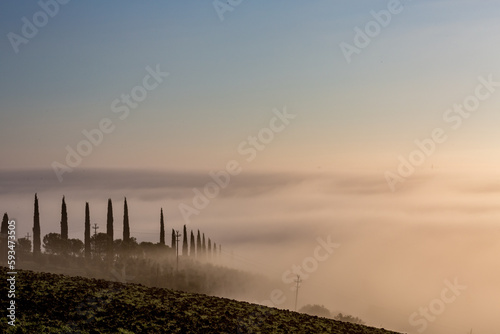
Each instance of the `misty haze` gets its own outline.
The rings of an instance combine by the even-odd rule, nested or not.
[[[66,332],[83,333],[325,333],[498,334],[500,327],[500,176],[499,171],[500,77],[498,62],[499,4],[489,1],[440,1],[274,2],[234,0],[201,3],[157,1],[142,3],[129,1],[87,2],[45,0],[23,3],[13,2],[0,5],[2,39],[0,51],[0,162],[1,267],[5,287],[2,297],[1,331],[8,333]]]

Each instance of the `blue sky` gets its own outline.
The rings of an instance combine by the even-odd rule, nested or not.
[[[372,19],[370,11],[387,9],[387,1],[248,2],[244,1],[220,21],[211,3],[151,1],[147,3],[115,1],[78,3],[69,1],[27,45],[20,45],[19,54],[14,53],[7,38],[3,38],[0,56],[2,60],[0,90],[2,124],[13,124],[2,131],[2,140],[15,134],[17,139],[7,152],[30,152],[29,158],[16,156],[23,164],[44,167],[64,155],[64,147],[79,142],[81,129],[94,127],[101,118],[110,116],[110,102],[141,82],[146,67],[158,64],[171,75],[98,150],[110,152],[125,144],[142,152],[147,145],[172,152],[169,160],[161,163],[161,168],[169,168],[180,150],[200,154],[199,147],[209,143],[213,152],[222,156],[246,136],[246,132],[261,128],[271,109],[285,106],[301,115],[278,149],[287,152],[287,146],[304,147],[304,153],[317,163],[332,165],[332,159],[324,160],[324,156],[352,152],[372,158],[361,146],[373,144],[372,150],[379,151],[381,146],[390,151],[389,159],[402,150],[398,142],[409,142],[431,130],[437,123],[444,109],[470,92],[478,76],[496,72],[497,43],[491,29],[499,29],[496,20],[498,8],[492,1],[482,1],[480,8],[472,1],[434,1],[408,2],[401,13],[393,16],[389,25],[348,65],[339,47],[342,41],[352,43],[355,26],[362,27]],[[1,26],[3,34],[20,32],[23,16],[30,18],[41,9],[36,2],[26,3],[8,2],[3,4]],[[104,167],[113,163],[93,154],[83,165]],[[44,157],[36,156],[32,150],[38,145],[45,151]],[[158,161],[148,163],[143,155],[141,166],[158,167]],[[16,159],[10,159],[8,167],[16,167]],[[175,168],[184,168],[183,162],[173,164]],[[274,161],[261,167],[265,168],[280,162]],[[131,160],[124,159],[121,163],[134,164]],[[490,122],[483,121],[479,126],[487,126]]]

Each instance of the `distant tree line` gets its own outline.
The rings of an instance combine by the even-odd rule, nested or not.
[[[33,235],[17,239],[16,252],[16,263],[19,268],[52,272],[72,276],[81,276],[122,282],[135,283],[151,286],[235,298],[247,298],[256,294],[255,286],[273,287],[277,284],[257,275],[225,267],[221,257],[221,247],[199,229],[188,229],[188,226],[171,226],[164,211],[160,207],[158,230],[155,236],[155,242],[138,242],[134,235],[134,217],[129,215],[132,209],[125,197],[123,201],[123,236],[118,237],[114,230],[117,220],[111,199],[107,200],[106,225],[102,224],[100,231],[94,220],[89,203],[85,202],[82,219],[73,224],[72,205],[63,195],[60,207],[60,230],[41,235],[44,219],[40,216],[39,197],[35,193],[33,212]],[[7,212],[3,216],[0,234],[0,250],[7,246],[8,224],[9,218]],[[83,224],[82,239],[74,238],[72,231],[80,230]],[[4,263],[7,259],[7,251],[2,251],[0,262]],[[268,289],[264,289],[261,299],[267,296]],[[168,232],[172,232],[172,239],[168,240]],[[104,216],[97,221],[104,222]],[[180,253],[177,257],[177,248]]]
[[[51,232],[41,237],[40,217],[38,197],[35,193],[34,204],[33,229],[33,242],[27,237],[18,239],[16,247],[21,257],[32,253],[34,260],[42,255],[42,243],[46,254],[80,257],[87,259],[97,259],[109,261],[113,261],[118,257],[146,257],[154,255],[172,255],[178,247],[182,253],[178,255],[204,260],[210,260],[220,255],[221,245],[217,250],[217,244],[208,239],[208,246],[205,241],[205,233],[200,234],[198,229],[196,241],[193,229],[188,232],[187,225],[183,226],[182,234],[172,228],[172,237],[170,247],[165,244],[165,221],[162,207],[160,210],[159,243],[145,242],[138,243],[136,238],[131,236],[129,215],[127,199],[124,197],[123,216],[123,239],[114,239],[114,230],[113,203],[108,198],[106,226],[106,233],[97,233],[98,228],[95,223],[93,235],[91,223],[89,202],[85,203],[84,233],[83,242],[76,238],[69,239],[68,234],[69,228],[67,206],[63,195],[61,206],[60,233]],[[5,213],[2,220],[0,235],[0,247],[2,251],[2,262],[7,259],[3,254],[6,254],[9,214]],[[182,245],[176,245],[178,241],[178,236],[182,236]]]
[[[355,317],[351,315],[339,313],[335,315],[330,312],[327,308],[322,305],[316,305],[318,304],[310,305],[312,304],[307,304],[300,309],[299,312],[304,313],[311,315],[327,318],[331,318],[335,320],[363,325],[365,323],[361,318]]]

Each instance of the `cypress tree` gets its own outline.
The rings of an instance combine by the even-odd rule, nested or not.
[[[182,254],[183,256],[187,256],[188,254],[188,239],[186,225],[184,225],[183,230],[183,237]]]
[[[216,258],[217,256],[217,246],[215,242],[214,241],[213,248],[213,257]]]
[[[91,238],[90,233],[91,235],[90,228],[90,217],[89,206],[88,202],[86,202],[85,209],[85,223],[84,238],[85,252],[85,256],[86,260],[91,258]]]
[[[193,231],[191,229],[190,238],[190,257],[195,257],[195,239]]]
[[[197,236],[197,254],[196,252],[197,257],[201,257],[202,252],[202,248],[200,232],[198,229]]]
[[[176,246],[176,235],[174,229],[172,229],[171,242],[172,248],[175,252]]]
[[[60,224],[61,228],[61,240],[68,240],[68,224],[67,209],[65,201],[65,197],[63,195],[61,210],[61,220]]]
[[[0,236],[0,246],[1,244],[0,250],[2,254],[0,258],[1,258],[1,261],[2,265],[6,265],[8,260],[8,223],[9,219],[7,213],[4,213],[1,225]]]
[[[211,259],[212,255],[212,247],[211,240],[209,237],[208,242],[208,254],[207,254],[209,259]]]
[[[130,239],[130,229],[129,224],[128,207],[126,197],[124,200],[124,208],[123,227],[123,242],[128,242]]]
[[[111,258],[113,251],[113,214],[112,203],[111,199],[108,199],[107,218],[107,232],[106,230],[107,238],[107,242],[108,254]]]
[[[37,194],[35,194],[34,209],[34,214],[33,235],[33,254],[36,258],[37,257],[41,254],[41,232],[40,228],[39,211],[38,201]]]
[[[165,245],[165,231],[164,220],[163,211],[161,207],[160,222],[160,244]]]
[[[0,232],[2,235],[3,238],[3,235],[7,235],[8,233],[8,220],[9,222],[8,214],[6,213],[4,213],[1,225],[1,229]],[[5,240],[7,240],[7,237],[5,237]]]

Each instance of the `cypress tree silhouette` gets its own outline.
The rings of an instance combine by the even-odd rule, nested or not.
[[[214,241],[213,248],[213,258],[215,259],[217,256],[217,246],[215,242]]]
[[[130,238],[129,215],[128,217],[128,207],[126,198],[125,196],[124,203],[124,209],[123,228],[123,242],[129,242]]]
[[[197,250],[196,254],[197,258],[201,258],[202,250],[202,246],[200,232],[198,229],[197,236]]]
[[[208,242],[208,251],[207,255],[208,259],[211,259],[212,255],[212,247],[211,240],[209,237]]]
[[[9,222],[8,214],[6,213],[4,213],[1,225],[1,228],[0,233],[3,235],[7,235],[8,233],[8,220]],[[6,238],[5,238],[6,240],[8,239]]]
[[[191,229],[190,236],[190,257],[195,257],[195,239],[193,231]]]
[[[40,228],[39,211],[37,194],[35,194],[34,209],[34,214],[33,235],[33,253],[34,257],[36,257],[40,256],[41,252],[41,233]]]
[[[187,256],[188,254],[188,241],[186,225],[184,225],[183,230],[183,237],[182,254],[183,256]]]
[[[113,214],[112,203],[111,199],[108,199],[107,218],[107,232],[106,230],[107,238],[107,249],[109,258],[111,259],[113,254]]]
[[[174,229],[172,229],[171,242],[172,248],[175,252],[176,246],[176,235]]]
[[[65,201],[65,197],[63,196],[62,200],[61,211],[61,223],[60,221],[61,229],[61,240],[68,240],[68,224],[67,209]]]
[[[1,261],[2,265],[7,265],[8,257],[8,223],[9,219],[7,213],[4,213],[1,225],[0,234],[0,250],[2,255],[1,256]]]
[[[202,252],[203,258],[206,258],[207,251],[206,246],[205,239],[205,235],[203,232],[202,241]]]
[[[164,220],[163,211],[161,207],[160,222],[160,244],[165,245],[165,231]]]
[[[88,202],[86,202],[85,209],[85,221],[84,238],[85,252],[85,256],[86,260],[91,258],[91,250],[90,221],[90,217],[89,206]]]

